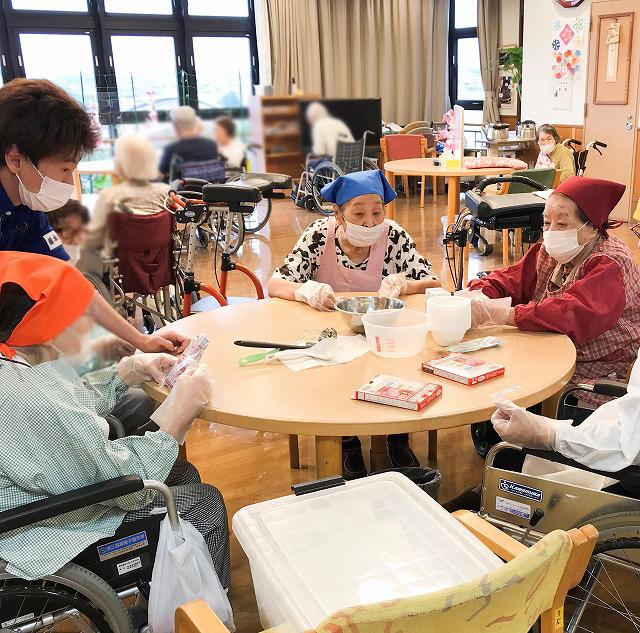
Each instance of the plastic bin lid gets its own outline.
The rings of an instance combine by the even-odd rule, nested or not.
[[[233,519],[233,530],[249,559],[254,577],[258,572],[273,593],[268,598],[278,602],[277,606],[295,631],[304,631],[315,627],[326,617],[343,608],[433,592],[475,579],[501,566],[503,562],[428,495],[402,474],[391,472],[354,481],[340,487],[296,497],[292,495],[248,506],[236,513]]]

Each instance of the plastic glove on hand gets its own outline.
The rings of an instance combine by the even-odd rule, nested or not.
[[[546,417],[534,414],[516,405],[511,401],[496,399],[495,403],[497,408],[491,419],[494,428],[503,440],[519,446],[529,448],[555,450],[555,444],[557,421]]]
[[[118,361],[124,357],[132,355],[135,351],[135,347],[126,341],[114,335],[108,335],[99,338],[93,341],[91,347],[101,360],[106,361]]]
[[[484,326],[489,326],[493,325],[504,326],[508,319],[512,301],[511,297],[495,299],[488,298],[483,293],[481,297],[471,296],[472,328],[475,329]]]
[[[116,364],[116,370],[121,380],[129,387],[136,387],[153,380],[159,384],[177,361],[176,357],[166,354],[143,353],[123,358]]]
[[[408,282],[405,276],[397,274],[391,274],[383,279],[380,287],[378,293],[380,297],[391,298],[396,298],[406,293],[408,286]]]
[[[318,282],[311,280],[306,282],[299,288],[295,292],[295,300],[306,303],[311,307],[318,310],[325,311],[332,310],[336,302],[336,298],[332,287],[328,284]]]

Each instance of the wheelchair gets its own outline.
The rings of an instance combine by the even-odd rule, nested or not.
[[[524,449],[502,442],[490,449],[484,467],[480,515],[510,535],[529,545],[555,529],[568,529],[590,523],[599,530],[599,540],[584,577],[577,587],[570,592],[565,607],[563,630],[572,633],[579,631],[614,631],[618,633],[640,630],[640,504],[640,466],[630,466],[616,473],[594,470],[552,451]],[[557,464],[613,479],[619,482],[602,490],[596,490],[573,484],[521,473],[526,456],[539,457]],[[558,419],[573,417],[576,427],[593,411],[581,409],[574,401],[580,390],[617,398],[626,393],[626,384],[600,380],[595,386],[583,385],[570,386],[563,394],[558,405]]]
[[[334,159],[321,160],[318,164],[309,156],[304,170],[301,175],[297,188],[290,196],[296,205],[311,212],[316,211],[328,216],[333,214],[332,204],[325,200],[321,194],[322,188],[339,177],[349,173],[378,168],[377,160],[365,157],[366,140],[368,135],[373,133],[367,130],[360,140],[352,142],[337,139],[336,152]]]
[[[143,519],[122,523],[113,536],[97,541],[52,575],[31,582],[6,572],[7,562],[0,560],[0,628],[1,632],[34,633],[43,630],[50,632],[57,629],[69,633],[90,630],[100,633],[133,633],[134,627],[124,601],[129,600],[146,604],[163,513],[158,513]],[[172,491],[165,483],[142,479],[136,475],[126,475],[54,496],[0,513],[0,535],[94,505],[144,490],[156,491],[164,497],[170,524],[174,529],[178,529],[178,516]],[[124,430],[119,420],[112,416],[106,416],[113,437],[124,437]],[[139,633],[152,633],[144,622],[139,629]]]

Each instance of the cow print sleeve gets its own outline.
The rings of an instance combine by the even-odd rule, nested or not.
[[[311,224],[303,233],[298,240],[290,254],[285,259],[283,265],[274,272],[274,277],[297,283],[302,283],[314,279],[326,241],[328,229],[328,218],[323,218]]]
[[[409,279],[415,280],[430,279],[437,280],[438,278],[427,259],[421,255],[417,248],[415,243],[409,234],[399,225],[396,222],[390,221],[387,253],[385,259],[385,268],[384,272],[385,276],[392,274],[404,274]]]

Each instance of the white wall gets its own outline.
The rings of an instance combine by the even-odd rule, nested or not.
[[[588,50],[588,28],[591,0],[586,0],[578,8],[564,9],[553,0],[524,0],[523,67],[523,86],[521,119],[533,119],[537,124],[548,123],[571,125],[582,125],[584,117],[584,106],[586,95],[586,86]],[[552,95],[553,82],[551,76],[551,45],[553,22],[557,19],[571,22],[577,18],[583,18],[585,27],[583,32],[582,63],[580,76],[573,81],[572,106],[570,110],[557,110],[553,108]]]
[[[500,29],[499,46],[518,45],[520,36],[520,0],[500,0]]]

